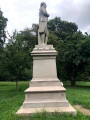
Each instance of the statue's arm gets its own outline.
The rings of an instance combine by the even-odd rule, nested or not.
[[[49,15],[46,10],[47,9],[41,9],[42,12],[44,16],[49,17]]]

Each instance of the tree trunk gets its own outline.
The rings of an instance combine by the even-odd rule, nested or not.
[[[18,92],[18,77],[16,80],[16,92]]]
[[[71,80],[71,86],[75,87],[75,80]]]

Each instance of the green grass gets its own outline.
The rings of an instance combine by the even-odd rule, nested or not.
[[[90,82],[76,82],[76,87],[71,87],[69,86],[69,82],[64,84],[66,85],[65,86],[67,90],[67,98],[72,105],[76,105],[77,104],[81,105],[85,108],[86,108],[90,109]]]
[[[17,116],[15,114],[22,104],[23,103],[25,94],[24,95],[24,90],[28,88],[29,84],[29,82],[19,82],[19,90],[17,93],[15,90],[15,82],[0,82],[0,120],[90,120],[90,116],[88,115],[84,115],[80,112],[78,111],[77,115],[75,116],[70,115],[66,114],[61,115],[57,113],[50,114],[46,112],[40,113],[38,113],[32,116],[27,117],[23,117]],[[90,82],[78,82],[76,83],[76,87],[71,87],[69,86],[69,82],[67,82],[66,84],[65,82],[65,87],[67,90],[67,98],[72,105],[79,104],[86,108],[90,109]]]

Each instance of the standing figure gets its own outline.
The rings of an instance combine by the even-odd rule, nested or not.
[[[46,10],[46,3],[44,2],[42,2],[40,6],[39,17],[39,24],[38,37],[38,43],[39,45],[43,45],[47,44],[48,37],[48,33],[47,24],[49,15]]]

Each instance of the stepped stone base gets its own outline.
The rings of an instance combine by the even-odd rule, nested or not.
[[[19,115],[31,115],[37,112],[43,112],[41,111],[46,110],[47,112],[51,112],[51,113],[56,111],[60,113],[70,113],[74,115],[76,115],[76,111],[69,103],[66,98],[66,90],[63,86],[62,82],[57,78],[56,60],[57,51],[53,47],[53,45],[36,45],[34,49],[31,54],[33,57],[33,78],[30,82],[29,88],[25,90],[25,99],[22,106],[21,107],[16,114]]]
[[[23,108],[33,108],[48,107],[65,107],[67,106],[68,108],[69,104],[68,101],[66,99],[65,91],[66,91],[64,87],[60,86],[56,86],[52,87],[50,86],[48,87],[30,87],[26,90],[25,91],[25,100],[23,104]]]
[[[17,112],[16,114],[19,115],[31,115],[37,112],[41,112],[45,111],[53,113],[54,112],[64,113],[68,113],[71,114],[76,115],[77,112],[76,111],[69,103],[66,98],[66,89],[62,86],[56,86],[50,87],[52,86],[45,87],[45,86],[43,87],[29,87],[29,88],[25,90],[25,101],[24,101],[22,106],[21,107]]]
[[[57,112],[61,114],[66,113],[76,115],[77,112],[76,111],[69,103],[69,106],[67,107],[50,107],[36,108],[25,108],[21,107],[16,114],[19,115],[32,115],[38,112],[40,112],[40,113],[44,111],[46,111],[52,113]]]

